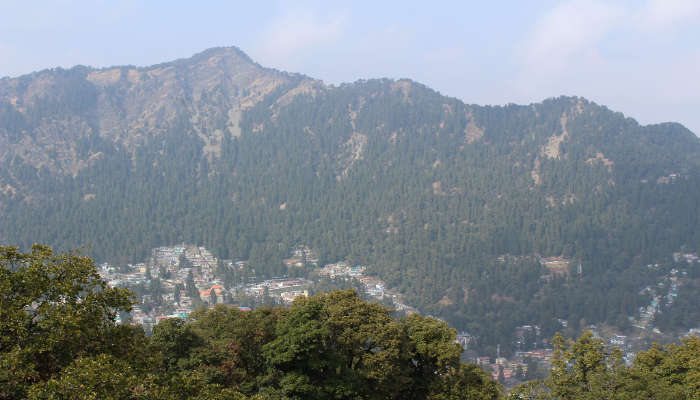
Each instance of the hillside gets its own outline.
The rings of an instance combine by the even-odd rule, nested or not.
[[[508,343],[514,325],[535,321],[551,332],[558,328],[554,318],[565,318],[574,326],[584,321],[618,323],[646,300],[637,291],[651,278],[645,264],[664,260],[681,247],[700,249],[700,139],[677,123],[645,126],[583,98],[561,97],[526,106],[487,107],[465,104],[409,80],[367,80],[333,87],[304,76],[262,68],[236,48],[218,48],[181,60],[149,67],[78,68],[46,70],[0,82],[0,242],[25,246],[37,241],[63,249],[91,246],[87,253],[101,261],[126,262],[141,260],[152,247],[180,242],[199,243],[215,250],[219,258],[248,259],[259,275],[276,276],[287,272],[281,261],[295,243],[309,244],[329,263],[342,259],[364,265],[406,296],[410,303],[482,338],[485,344]],[[554,274],[540,264],[539,257],[560,257],[582,265],[583,276],[576,278],[569,267]]]
[[[75,254],[59,254],[37,244],[26,254],[16,248],[0,246],[0,286],[7,289],[0,292],[0,398],[7,400],[22,399],[216,399],[220,400],[305,399],[477,399],[484,400],[534,398],[540,399],[641,398],[697,398],[700,393],[697,382],[700,365],[700,337],[688,336],[681,343],[662,347],[658,345],[637,354],[631,365],[623,363],[621,349],[608,347],[603,340],[586,331],[575,343],[555,335],[548,377],[521,384],[505,395],[503,386],[481,366],[460,362],[461,346],[455,343],[456,331],[443,322],[417,314],[395,319],[391,310],[374,303],[363,302],[353,289],[297,298],[289,307],[261,307],[253,310],[219,304],[211,309],[202,308],[188,318],[164,318],[148,336],[141,327],[117,322],[119,312],[132,310],[132,294],[127,289],[110,287],[99,276],[93,259]],[[531,375],[538,365],[528,363],[517,375]]]

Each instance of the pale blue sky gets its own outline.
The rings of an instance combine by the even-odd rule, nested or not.
[[[365,78],[385,77],[413,79],[469,103],[485,104],[528,103],[559,95],[580,95],[646,123],[678,121],[700,135],[700,0],[579,1],[456,1],[452,2],[370,1],[335,2],[325,1],[257,2],[247,1],[80,1],[74,0],[20,1],[0,0],[0,76],[16,76],[46,68],[80,64],[98,67],[129,64],[148,65],[188,56],[214,46],[236,45],[264,66],[305,74],[334,84]]]

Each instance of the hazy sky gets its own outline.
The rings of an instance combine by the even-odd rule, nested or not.
[[[700,135],[700,0],[579,1],[406,1],[291,1],[287,2],[239,1],[79,1],[75,0],[35,1],[0,0],[0,76],[15,76],[50,67],[81,64],[99,67],[126,64],[148,65],[188,56],[214,46],[236,45],[264,66],[305,74],[332,83],[348,82],[363,78],[410,78],[469,103],[485,104],[528,103],[563,94],[583,96],[645,123],[678,121]]]

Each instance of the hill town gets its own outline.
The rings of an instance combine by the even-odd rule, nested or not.
[[[300,244],[290,249],[289,257],[281,261],[289,273],[285,276],[259,280],[247,260],[220,260],[203,246],[182,244],[153,248],[149,258],[143,262],[119,267],[106,262],[99,266],[99,274],[110,286],[128,288],[135,293],[137,302],[131,313],[122,313],[117,322],[141,325],[147,333],[161,321],[168,318],[188,319],[189,314],[200,307],[212,307],[218,304],[234,305],[244,312],[259,306],[290,305],[295,298],[338,288],[354,287],[366,300],[379,302],[394,309],[399,316],[419,312],[415,307],[405,304],[400,293],[387,287],[381,279],[367,274],[367,266],[351,265],[344,261],[320,265],[318,257],[310,247]],[[674,304],[682,287],[700,275],[700,258],[694,253],[675,252],[668,265],[650,264],[645,268],[658,273],[658,282],[641,288],[639,295],[648,295],[649,305],[640,308],[635,315],[628,316],[630,329],[624,334],[618,329],[602,324],[591,324],[585,327],[597,338],[602,338],[609,346],[621,349],[627,364],[631,363],[638,351],[647,349],[652,341],[671,342],[685,335],[700,334],[700,320],[695,328],[676,334],[662,332],[653,322]],[[552,352],[548,337],[542,335],[540,326],[533,324],[519,326],[512,332],[513,342],[504,345],[503,354],[499,345],[495,354],[485,354],[479,343],[479,338],[464,331],[458,333],[456,341],[464,348],[462,359],[479,365],[491,373],[493,379],[510,386],[546,375],[551,366]],[[567,274],[571,270],[579,275],[583,273],[580,266],[572,266],[572,262],[562,257],[540,258],[541,263],[549,273],[542,276],[542,282],[549,282],[557,275]],[[557,319],[560,329],[564,333],[568,327],[568,320]],[[501,256],[498,261],[505,262],[506,256]],[[513,351],[507,351],[505,346],[512,347]]]

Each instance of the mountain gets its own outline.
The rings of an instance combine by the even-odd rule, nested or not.
[[[262,68],[237,48],[214,48],[186,59],[148,67],[132,67],[52,69],[0,81],[0,241],[25,246],[37,241],[63,249],[91,246],[86,252],[100,260],[125,263],[143,259],[151,247],[186,241],[212,247],[219,258],[249,259],[258,276],[276,276],[287,272],[281,261],[295,243],[309,244],[329,263],[342,259],[363,265],[405,295],[406,301],[480,337],[485,344],[509,343],[513,326],[538,322],[548,333],[560,328],[555,318],[567,319],[572,326],[601,321],[621,325],[647,298],[637,293],[654,275],[645,265],[666,260],[675,250],[700,248],[700,138],[676,123],[641,126],[634,120],[580,97],[561,97],[526,106],[482,106],[465,104],[410,80],[369,79],[333,87],[302,75]],[[558,270],[542,263],[539,257],[558,257]]]

